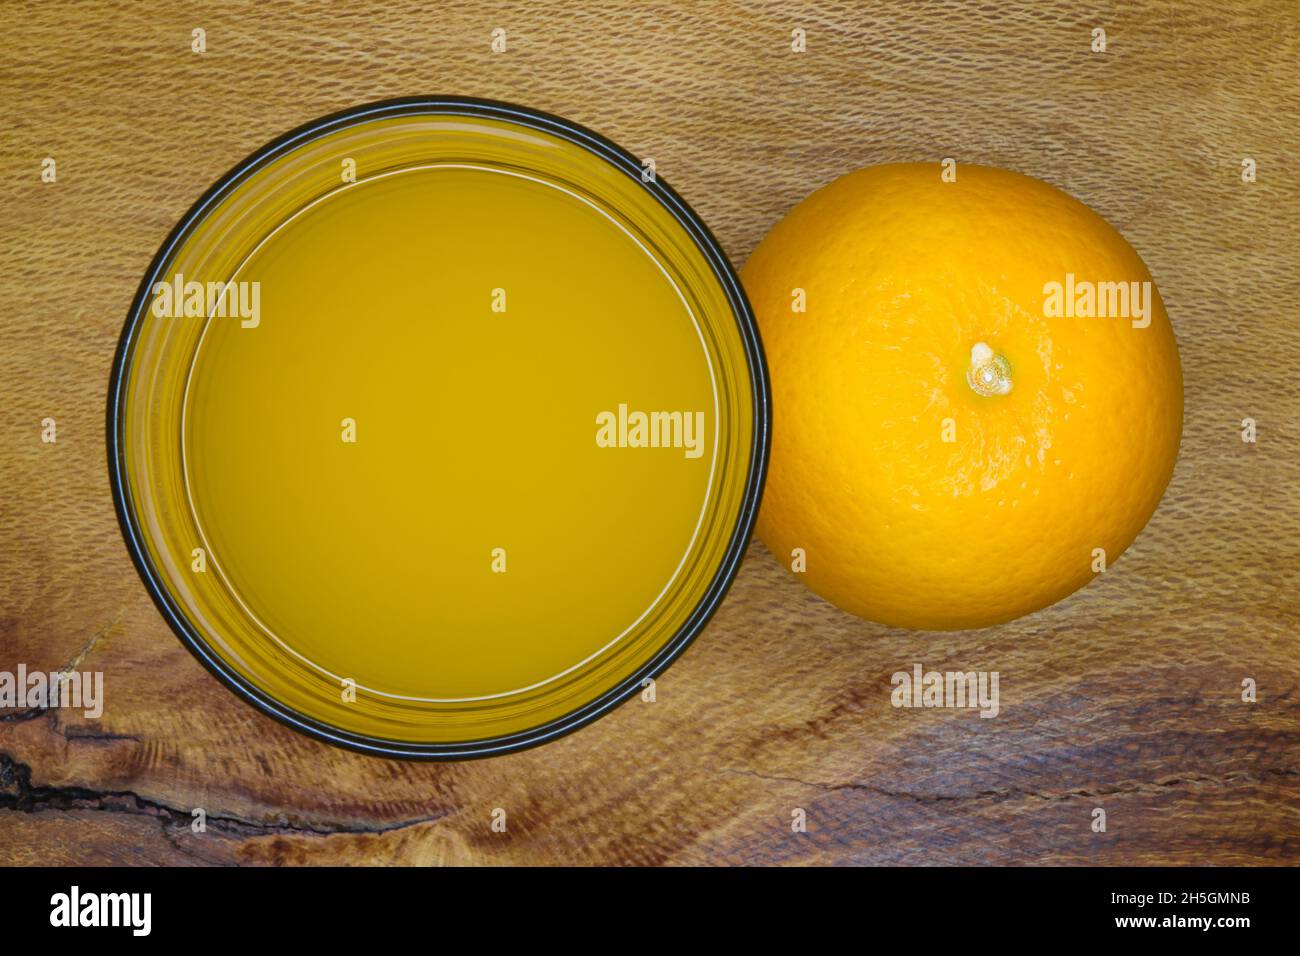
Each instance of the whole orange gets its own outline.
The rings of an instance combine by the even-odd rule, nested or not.
[[[1171,476],[1179,447],[1183,405],[1181,370],[1173,330],[1145,263],[1115,229],[1081,203],[1048,184],[1010,171],[964,165],[946,171],[937,163],[870,167],[842,177],[804,200],[770,231],[743,268],[744,283],[757,314],[771,371],[774,409],[772,460],[757,531],[771,551],[817,593],[847,611],[884,624],[923,629],[962,629],[1003,622],[1050,605],[1085,584],[1129,545],[1151,517]]]

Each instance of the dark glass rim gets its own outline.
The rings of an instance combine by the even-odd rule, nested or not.
[[[184,646],[229,689],[262,712],[316,739],[371,755],[404,759],[449,760],[485,757],[518,751],[550,741],[592,722],[639,692],[645,681],[657,677],[689,646],[717,609],[735,577],[752,534],[767,469],[771,437],[771,394],[764,355],[755,319],[736,272],[707,226],[683,199],[657,175],[647,183],[636,158],[606,138],[559,116],[498,101],[454,96],[430,96],[387,100],[355,107],[309,122],[271,141],[225,174],[192,205],[163,242],[139,285],[118,342],[111,372],[107,405],[107,449],[110,482],[120,528],[134,564],[155,604]],[[460,115],[505,120],[562,138],[596,155],[641,183],[682,226],[705,256],[725,292],[741,336],[750,375],[754,433],[741,509],[721,564],[689,618],[651,659],[618,685],[575,710],[531,729],[507,735],[453,743],[414,743],[355,734],[303,715],[253,685],[224,661],[186,619],[167,590],[148,555],[129,499],[123,443],[125,378],[138,327],[148,307],[149,294],[166,262],[210,209],[260,168],[309,139],[344,127],[379,118],[407,115]]]

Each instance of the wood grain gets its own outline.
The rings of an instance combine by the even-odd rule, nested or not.
[[[604,1],[578,6],[279,4],[0,5],[0,205],[0,669],[81,666],[105,671],[108,705],[96,722],[68,712],[5,713],[0,725],[0,862],[11,863],[1271,863],[1300,861],[1300,427],[1300,201],[1293,173],[1300,100],[1300,13],[1292,2],[1073,4],[688,4]],[[520,755],[455,765],[388,762],[333,749],[291,732],[240,703],[195,662],[162,623],[131,566],[114,520],[103,451],[105,392],[113,348],[137,281],[169,228],[208,185],[261,143],[318,115],[375,98],[436,92],[496,97],[567,115],[647,157],[707,220],[737,264],[781,214],[814,188],[861,164],[949,157],[1010,167],[1058,184],[1109,218],[1145,257],[1164,295],[1183,353],[1187,406],[1181,459],[1164,503],[1136,544],[1108,573],[1062,604],[1004,627],[952,635],[892,631],[845,616],[801,588],[757,542],[718,618],[660,682],[657,703],[633,702],[576,735]],[[889,676],[912,665],[1000,671],[1001,715],[892,709]],[[58,419],[58,444],[39,442],[40,420]],[[793,27],[808,30],[808,53],[789,52]],[[1093,26],[1108,30],[1107,53],[1088,50]],[[507,29],[508,52],[489,52],[489,32]],[[39,181],[43,157],[57,158],[57,183]],[[1242,418],[1257,419],[1258,443],[1240,441]],[[192,28],[206,29],[208,52],[190,53]],[[808,833],[790,832],[794,807],[808,811]],[[1258,161],[1258,182],[1241,182],[1242,157]],[[190,831],[191,808],[206,809],[208,832]],[[1240,701],[1244,677],[1258,681],[1259,702]],[[506,833],[489,828],[494,807],[508,810]],[[1108,812],[1107,832],[1091,832],[1093,807]]]

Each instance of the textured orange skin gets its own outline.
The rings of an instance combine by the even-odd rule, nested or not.
[[[1092,579],[1096,547],[1113,563],[1154,512],[1172,473],[1180,442],[1183,406],[1182,375],[1173,331],[1153,282],[1150,327],[1134,329],[1129,318],[1045,317],[1044,285],[1073,273],[1077,282],[1151,281],[1144,263],[1118,232],[1084,205],[1041,181],[991,167],[958,166],[956,182],[943,183],[938,164],[895,164],[862,169],[823,187],[794,208],[764,239],[741,272],[759,321],[771,371],[774,414],[772,460],[757,532],[787,567],[796,547],[806,552],[806,572],[796,575],[815,592],[847,611],[884,624],[923,629],[964,629],[1002,623],[1057,602]],[[1007,395],[980,396],[966,383],[971,347],[983,341],[1010,362],[1013,387]],[[792,289],[806,290],[806,313],[792,311]],[[944,419],[951,419],[956,441],[943,442]]]

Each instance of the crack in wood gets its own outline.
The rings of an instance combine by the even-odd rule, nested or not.
[[[0,811],[32,813],[89,811],[127,814],[154,818],[160,823],[165,837],[175,845],[173,837],[183,830],[190,830],[193,820],[192,811],[142,796],[130,790],[99,790],[77,786],[55,787],[33,784],[31,767],[0,751]],[[206,814],[205,826],[225,836],[238,837],[278,835],[317,836],[382,834],[440,821],[451,815],[448,810],[429,815],[386,823],[334,823],[298,822],[286,820],[262,821],[227,815]]]
[[[1053,802],[1075,799],[1137,794],[1160,794],[1183,785],[1207,783],[1221,785],[1243,782],[1261,782],[1259,777],[1249,773],[1229,773],[1217,777],[1206,775],[1189,775],[1151,782],[1136,782],[1131,784],[1092,788],[1079,788],[1056,792],[1031,790],[1023,788],[988,788],[965,793],[918,793],[851,781],[834,783],[803,779],[798,777],[769,774],[747,769],[725,768],[725,773],[770,781],[796,784],[827,792],[848,791],[865,792],[892,799],[907,800],[920,803],[939,803],[983,800],[1004,801],[1019,799],[1030,799]],[[1261,774],[1286,777],[1300,776],[1300,768],[1265,768]]]
[[[45,715],[51,733],[61,737],[66,741],[84,741],[93,743],[127,741],[138,743],[144,742],[138,735],[126,734],[97,729],[93,726],[75,724],[64,725],[59,722],[56,710],[46,707],[37,707],[10,713],[0,714],[0,723],[19,723],[33,720]]]
[[[76,670],[79,666],[100,643],[110,635],[120,624],[125,612],[125,606],[119,608],[113,619],[96,632],[87,640],[78,653],[61,668],[61,672],[66,673]]]

